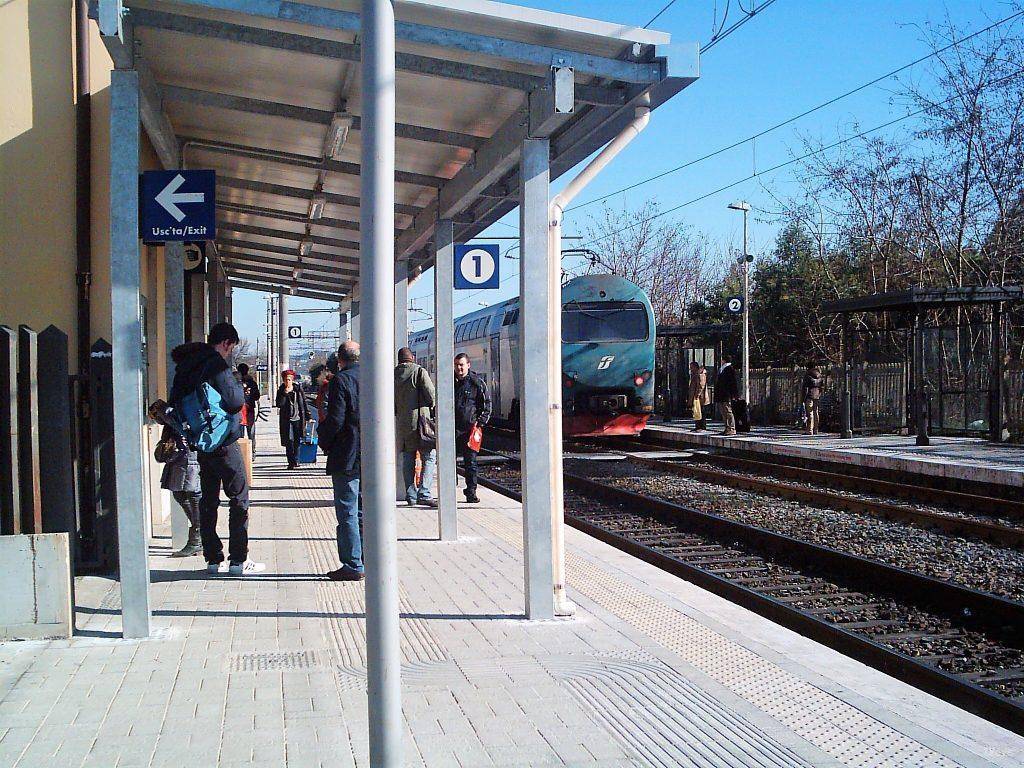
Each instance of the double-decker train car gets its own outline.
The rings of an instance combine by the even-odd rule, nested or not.
[[[568,436],[635,435],[644,428],[654,406],[655,321],[648,297],[638,286],[616,275],[589,275],[573,279],[562,287],[562,383],[563,433]],[[519,341],[520,303],[518,297],[455,319],[455,350],[469,355],[473,370],[483,377],[490,389],[495,418],[515,425],[519,416]],[[437,363],[433,328],[410,334],[410,347],[420,363],[432,368]]]

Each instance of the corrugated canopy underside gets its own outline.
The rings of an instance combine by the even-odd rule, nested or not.
[[[359,232],[360,95],[358,2],[308,0],[304,3],[232,0],[127,1],[126,33],[133,36],[143,84],[153,89],[186,168],[211,168],[217,172],[218,228],[216,248],[234,284],[333,299],[347,295],[358,280]],[[610,140],[646,99],[654,108],[696,78],[696,48],[685,51],[683,77],[669,77],[666,58],[656,55],[655,46],[669,42],[665,34],[480,0],[395,2],[398,25],[396,93],[396,259],[407,260],[411,271],[431,264],[433,225],[439,217],[454,218],[459,241],[473,236],[518,205],[518,156],[523,138],[550,138],[553,179]],[[552,65],[574,67],[575,107],[571,114],[555,113],[550,82]],[[332,153],[330,144],[348,128],[343,145]]]

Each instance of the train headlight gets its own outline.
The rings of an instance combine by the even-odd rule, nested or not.
[[[644,384],[644,378],[641,374],[634,377],[634,383],[638,388]]]

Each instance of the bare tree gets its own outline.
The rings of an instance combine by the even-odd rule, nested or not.
[[[651,300],[658,323],[668,324],[681,322],[691,305],[706,295],[713,285],[720,281],[724,273],[724,256],[706,238],[675,222],[656,218],[659,210],[656,202],[649,200],[636,211],[614,210],[606,206],[601,215],[590,220],[586,230],[586,240],[592,243],[592,252],[583,271],[587,274],[612,273],[630,280],[645,290]]]

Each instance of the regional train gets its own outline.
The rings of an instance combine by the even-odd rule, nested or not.
[[[614,275],[590,275],[574,278],[562,287],[562,384],[563,434],[570,436],[636,435],[645,427],[654,405],[655,321],[650,301],[643,290],[628,280]],[[455,351],[468,354],[473,370],[485,380],[490,389],[494,419],[515,425],[519,417],[520,367],[519,339],[520,303],[518,297],[455,319]],[[433,327],[410,334],[410,347],[422,365],[434,369],[436,352]]]

